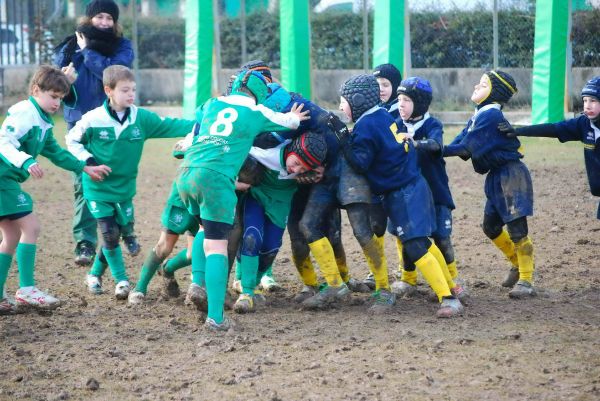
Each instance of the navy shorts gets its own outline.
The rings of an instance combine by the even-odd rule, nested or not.
[[[432,233],[432,237],[437,238],[450,238],[452,231],[452,213],[451,209],[444,205],[435,205],[436,219],[436,229]]]
[[[498,215],[505,224],[522,217],[533,215],[533,189],[531,177],[528,169],[525,164],[520,161],[512,161],[504,165],[489,172],[485,180],[484,190],[487,199],[484,212],[487,215]]]
[[[423,177],[419,176],[414,182],[400,189],[386,193],[383,197],[383,205],[389,219],[388,226],[388,230],[391,234],[400,238],[402,242],[421,237],[429,237],[436,230],[435,210],[431,192],[427,183]]]

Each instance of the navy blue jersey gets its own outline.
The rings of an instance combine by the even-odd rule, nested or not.
[[[499,104],[490,104],[480,108],[469,121],[466,127],[452,142],[448,147],[450,149],[459,148],[463,148],[469,151],[473,166],[475,171],[480,174],[485,174],[491,170],[498,168],[511,161],[515,161],[520,159],[524,156],[518,150],[521,146],[520,141],[516,138],[510,138],[500,132],[497,127],[499,123],[505,120]]]
[[[418,163],[421,173],[426,180],[430,187],[435,205],[442,205],[451,209],[455,208],[450,189],[448,176],[446,170],[446,164],[442,156],[443,142],[443,126],[440,121],[426,114],[425,119],[420,121],[421,124],[415,124],[416,130],[412,139],[417,140],[431,139],[438,143],[440,147],[440,151],[435,153],[421,149],[417,146]],[[408,133],[408,128],[404,123],[399,126],[399,131],[403,133]]]
[[[591,193],[595,196],[600,196],[600,128],[593,124],[584,114],[579,117],[554,124],[557,129],[556,136],[560,142],[575,141],[581,141],[584,145],[584,156],[586,169]]]
[[[403,134],[399,134],[395,120],[385,109],[376,106],[363,114],[356,123],[353,130],[353,134],[349,140],[350,151],[347,155],[352,166],[367,177],[372,191],[376,194],[381,194],[404,187],[421,176],[417,161],[417,153],[411,141],[406,139]]]

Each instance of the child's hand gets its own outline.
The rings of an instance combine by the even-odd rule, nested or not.
[[[81,33],[79,32],[75,32],[77,43],[80,49],[82,50],[86,48],[87,46],[87,40],[85,36]]]
[[[244,192],[251,188],[251,185],[238,181],[236,181],[235,184],[235,190]]]
[[[88,174],[93,181],[101,181],[107,176],[111,173],[112,170],[108,166],[104,165],[101,165],[97,166],[85,166],[83,170],[84,172]]]
[[[61,70],[67,77],[70,83],[73,84],[77,78],[77,72],[74,67],[72,61],[68,66],[61,68]]]
[[[302,111],[304,104],[297,105],[299,104],[295,103],[294,104],[291,109],[290,112],[295,114],[299,117],[300,121],[304,121],[310,119],[309,112],[309,110],[303,111]]]
[[[295,177],[296,181],[301,184],[311,184],[319,182],[323,178],[324,166],[319,166],[314,169],[305,173],[300,174]]]
[[[345,142],[348,138],[350,136],[350,132],[345,124],[334,114],[330,112],[327,124],[329,128],[333,130],[337,137],[339,142]]]
[[[39,179],[43,177],[44,173],[42,169],[37,162],[28,167],[28,171],[31,176],[35,178]]]

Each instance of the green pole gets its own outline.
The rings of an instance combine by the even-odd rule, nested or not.
[[[310,38],[309,5],[309,1],[287,0],[280,0],[280,37],[281,65],[281,80],[284,87],[288,90],[300,93],[307,98],[311,97],[310,61]]]
[[[185,20],[185,60],[183,106],[183,115],[187,118],[193,118],[195,109],[211,97],[213,54],[213,0],[208,0],[186,1]]]
[[[406,71],[404,64],[404,48],[405,20],[404,16],[405,12],[406,1],[402,0],[377,0],[375,3],[374,20],[373,25],[375,29],[373,31],[373,67],[385,63],[393,63],[404,75]]]
[[[533,68],[532,93],[532,123],[536,124],[564,120],[564,109],[566,56],[569,10],[568,2],[563,0],[544,0],[536,2],[536,13]]]

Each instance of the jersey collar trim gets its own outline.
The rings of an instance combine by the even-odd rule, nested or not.
[[[47,113],[43,111],[33,96],[29,96],[29,101],[31,102],[38,112],[41,118],[46,122],[54,126],[52,118]]]

